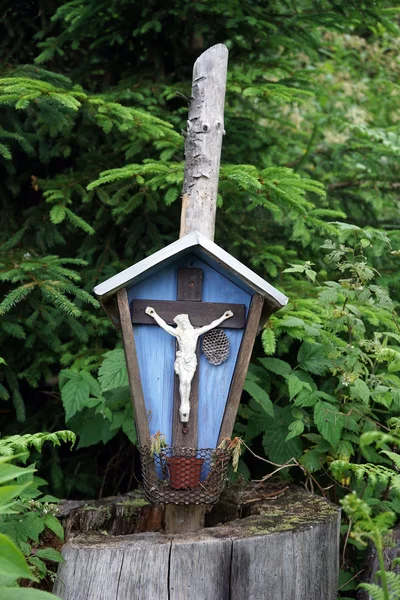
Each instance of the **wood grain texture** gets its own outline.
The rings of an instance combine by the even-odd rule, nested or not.
[[[145,299],[143,300],[135,300],[132,304],[132,324],[156,325],[153,318],[145,313],[145,309],[150,303],[157,313],[169,324],[175,326],[174,318],[179,314],[188,314],[191,324],[195,327],[199,327],[205,325],[222,316],[226,310],[231,310],[234,314],[231,318],[227,319],[220,327],[224,329],[242,329],[245,324],[245,312],[246,308],[244,304],[217,303],[190,301],[150,300]]]
[[[131,318],[127,293],[126,289],[121,289],[117,294],[117,302],[122,333],[125,356],[132,399],[137,434],[141,444],[148,443],[150,436],[147,416],[142,387],[134,337],[131,322]]]
[[[114,296],[102,303],[103,308],[111,320],[113,325],[116,329],[120,329],[120,324],[117,300],[116,296]]]
[[[178,281],[177,300],[196,302],[201,302],[202,298],[203,270],[198,268],[180,268],[178,271]]]
[[[220,539],[208,537],[204,540],[177,539],[172,544],[170,560],[170,580],[169,584],[170,600],[229,600],[229,578],[232,542],[228,539]]]
[[[317,524],[299,532],[284,531],[277,535],[270,536],[267,541],[264,536],[233,540],[231,576],[231,600],[243,600],[243,598],[259,598],[263,600],[335,600],[337,595],[338,559],[338,521],[332,519],[322,524]]]
[[[186,506],[182,505],[166,504],[165,507],[165,532],[168,534],[182,534],[195,532],[203,528],[204,528],[204,522],[206,509],[205,506],[199,505],[192,505]]]
[[[193,71],[192,92],[188,116],[185,149],[185,169],[182,204],[180,238],[194,230],[198,230],[210,239],[214,239],[215,220],[220,162],[222,142],[224,131],[224,109],[228,54],[226,46],[222,44],[217,44],[207,50],[196,60]]]
[[[267,501],[262,514],[185,535],[167,535],[152,533],[113,537],[99,534],[86,534],[75,538],[66,544],[62,551],[65,561],[59,566],[58,579],[53,589],[56,595],[65,600],[271,600],[335,600],[337,595],[340,511],[336,506],[301,489],[291,489],[285,497]]]
[[[64,547],[63,552],[65,562],[54,587],[54,592],[57,596],[66,600],[169,600],[168,581],[170,543],[166,538],[156,534],[147,534],[143,536],[124,536],[113,538],[105,545],[100,536],[91,536],[91,542],[72,542]]]
[[[225,437],[231,437],[243,389],[245,379],[253,348],[256,335],[257,335],[264,302],[263,296],[258,295],[254,295],[250,307],[245,331],[243,337],[228,397],[219,435],[219,442]]]

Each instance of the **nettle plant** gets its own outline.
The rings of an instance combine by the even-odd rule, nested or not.
[[[337,241],[327,240],[321,248],[326,252],[325,263],[334,273],[330,281],[323,266],[318,277],[327,280],[319,282],[313,263],[294,264],[285,271],[293,278],[303,274],[315,284],[315,295],[310,295],[310,284],[285,283],[285,289],[292,300],[287,309],[272,317],[262,335],[264,350],[267,355],[274,354],[280,358],[262,357],[249,370],[246,388],[251,397],[249,404],[243,407],[240,414],[243,422],[237,425],[247,443],[261,434],[265,451],[270,460],[281,464],[295,457],[310,475],[315,472],[323,476],[330,469],[343,486],[350,483],[349,475],[344,476],[342,467],[351,463],[382,463],[385,459],[369,445],[360,445],[360,436],[365,432],[387,428],[386,421],[400,410],[400,379],[396,372],[400,370],[400,334],[394,305],[387,290],[378,284],[380,273],[368,264],[368,256],[373,250],[375,256],[391,251],[389,239],[383,232],[370,229],[361,229],[354,225],[338,223],[339,237]]]

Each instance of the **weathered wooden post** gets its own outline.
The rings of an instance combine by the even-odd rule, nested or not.
[[[141,455],[145,495],[151,503],[166,504],[166,535],[156,534],[100,538],[81,537],[67,544],[63,551],[67,563],[61,566],[55,592],[66,600],[234,600],[246,598],[273,600],[334,600],[336,593],[338,527],[338,510],[320,499],[294,491],[285,496],[288,506],[268,505],[260,514],[220,528],[202,529],[204,508],[217,502],[224,483],[230,453],[219,445],[223,439],[231,436],[255,337],[259,328],[272,312],[285,305],[288,300],[284,295],[213,242],[220,156],[224,128],[223,111],[228,50],[220,44],[205,52],[195,63],[185,150],[186,158],[180,239],[97,286],[94,291],[116,326],[121,327]],[[322,557],[323,569],[317,567]]]
[[[214,241],[215,222],[222,141],[225,133],[224,124],[224,110],[228,57],[228,50],[225,45],[219,44],[205,51],[196,61],[193,69],[192,88],[187,125],[185,148],[185,169],[182,202],[180,237],[197,230]],[[179,506],[171,504],[166,506],[166,532],[176,533],[184,531],[194,531],[204,526],[204,506]],[[196,442],[195,438],[186,442]]]
[[[228,57],[228,51],[225,45],[219,44],[207,50],[196,60],[193,71],[192,94],[190,101],[189,114],[187,125],[185,149],[185,171],[182,201],[182,208],[180,238],[196,229],[210,239],[214,240],[218,185],[222,143],[224,132],[224,110]]]

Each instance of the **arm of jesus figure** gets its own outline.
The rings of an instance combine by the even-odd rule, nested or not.
[[[215,320],[208,325],[198,328],[196,328],[196,332],[199,336],[218,326],[224,321],[232,317],[234,313],[230,310],[228,310],[218,319]]]
[[[152,317],[156,322],[159,326],[172,336],[177,337],[176,332],[176,328],[170,326],[158,315],[154,309],[154,308],[148,306],[145,310],[145,313]]]

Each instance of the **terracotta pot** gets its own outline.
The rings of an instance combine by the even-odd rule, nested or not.
[[[200,484],[201,471],[205,460],[202,458],[192,457],[174,456],[167,459],[168,468],[170,477],[170,484],[173,489],[189,489],[198,488]]]

